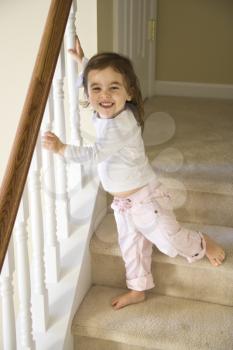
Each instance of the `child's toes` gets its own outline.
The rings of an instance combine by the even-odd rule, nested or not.
[[[221,265],[224,259],[224,257],[220,255],[221,256],[219,256],[215,258],[214,257],[215,265],[216,266],[217,266]]]
[[[117,304],[117,300],[119,300],[115,298],[113,299],[112,300],[111,305],[114,306]]]
[[[216,267],[217,266],[221,263],[220,262],[218,258],[213,257],[209,257],[209,260],[212,265]]]
[[[123,307],[123,305],[120,301],[119,299],[118,301],[118,297],[116,300],[115,298],[113,302],[112,300],[112,306],[114,310],[118,310]]]
[[[118,310],[122,308],[124,306],[121,302],[117,302],[119,303],[116,303],[114,307],[113,306],[114,310]]]
[[[226,255],[224,250],[223,252],[222,250],[221,254],[222,262],[224,260]]]
[[[215,266],[219,266],[220,262],[219,262],[218,258],[213,258],[213,262]]]
[[[217,258],[217,262],[218,260],[221,264],[224,260],[225,258],[225,253],[222,249],[217,255],[216,260]]]
[[[225,254],[221,254],[219,257],[219,259],[221,262],[222,263],[223,262],[225,258]]]

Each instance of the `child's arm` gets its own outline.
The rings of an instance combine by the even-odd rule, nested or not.
[[[69,49],[68,51],[71,56],[75,61],[81,65],[81,71],[78,76],[77,79],[76,84],[77,88],[83,87],[83,72],[87,64],[88,60],[85,56],[78,36],[76,34],[75,43],[75,48],[73,49]]]
[[[76,162],[80,164],[82,163],[91,162],[97,164],[109,158],[128,144],[139,134],[141,135],[141,131],[136,122],[135,118],[132,115],[132,118],[128,119],[128,124],[126,118],[126,123],[120,126],[117,122],[114,126],[109,125],[105,138],[98,141],[90,145],[79,146],[66,144],[62,143],[60,139],[53,133],[49,131],[45,133],[42,139],[42,145],[46,149],[62,156],[68,161]]]
[[[81,46],[80,40],[79,39],[77,35],[76,34],[75,43],[75,48],[73,49],[69,49],[68,51],[76,62],[82,64],[82,61],[84,57],[84,52]]]
[[[63,156],[64,154],[65,149],[67,145],[61,142],[61,140],[53,133],[49,131],[45,133],[42,138],[42,146],[46,149],[53,152],[54,153],[59,154]]]

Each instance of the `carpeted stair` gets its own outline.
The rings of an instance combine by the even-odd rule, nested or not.
[[[153,254],[152,270],[156,284],[155,288],[149,292],[145,302],[116,311],[111,308],[111,298],[125,291],[125,272],[117,241],[117,234],[112,211],[109,212],[94,234],[91,243],[93,285],[77,312],[73,321],[72,330],[74,337],[74,348],[78,350],[197,350],[233,350],[233,210],[232,195],[233,183],[232,178],[233,150],[233,101],[157,97],[148,101],[146,111],[149,116],[146,124],[151,127],[154,118],[161,118],[165,112],[174,119],[175,133],[165,143],[154,145],[146,141],[148,155],[161,179],[173,193],[175,210],[178,218],[184,225],[204,231],[220,243],[226,250],[227,258],[223,265],[217,268],[212,267],[206,258],[191,265],[184,259],[179,257],[172,259],[162,254],[155,248]],[[151,138],[145,129],[145,137]],[[182,161],[179,167],[177,159]],[[179,158],[180,151],[183,158]]]

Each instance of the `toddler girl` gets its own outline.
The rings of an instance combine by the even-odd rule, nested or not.
[[[43,147],[63,156],[68,160],[72,160],[80,163],[88,161],[96,163],[100,179],[104,189],[114,196],[112,206],[118,230],[118,239],[123,259],[125,263],[128,292],[113,299],[112,305],[115,309],[119,309],[129,304],[141,302],[145,299],[145,291],[154,287],[153,278],[151,272],[151,263],[152,247],[153,243],[160,251],[171,257],[179,255],[185,257],[190,263],[202,258],[206,255],[213,266],[219,266],[225,258],[225,254],[222,248],[209,238],[206,234],[181,227],[177,221],[171,208],[169,194],[163,190],[146,156],[141,134],[143,125],[143,102],[137,78],[129,59],[116,53],[101,53],[92,57],[89,61],[85,61],[85,67],[82,77],[84,89],[89,102],[94,109],[93,122],[96,129],[96,142],[91,146],[74,146],[65,144],[52,132],[45,133],[43,140]],[[78,63],[85,60],[82,48],[77,37],[75,50],[70,50],[71,54]]]

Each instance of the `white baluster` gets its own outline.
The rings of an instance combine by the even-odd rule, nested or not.
[[[2,307],[2,328],[3,346],[3,350],[16,350],[16,338],[15,317],[14,308],[13,293],[13,289],[12,285],[14,268],[14,261],[12,240],[11,239],[8,249],[4,262],[0,278],[1,289]]]
[[[55,186],[54,163],[54,158],[51,152],[44,149],[42,151],[43,175],[43,205],[44,209],[43,216],[44,221],[45,243],[45,256],[46,278],[47,283],[54,283],[59,280],[60,272],[60,249],[56,234],[56,213],[55,209],[56,191]],[[49,130],[52,130],[53,113],[53,108],[52,87],[50,93],[50,95],[46,107],[42,125],[42,133]]]
[[[32,265],[33,287],[33,292],[32,296],[33,304],[33,327],[35,332],[41,332],[46,330],[48,318],[48,294],[45,285],[44,253],[44,239],[43,224],[41,200],[40,183],[40,163],[39,150],[41,150],[40,143],[40,137],[38,143],[35,149],[29,173],[28,184],[29,203],[31,236],[32,246]]]
[[[82,144],[82,141],[80,129],[80,114],[79,112],[78,89],[76,85],[77,75],[77,64],[71,56],[71,55],[67,54],[66,67],[66,71],[68,86],[69,113],[70,118],[71,132],[71,139],[72,143]],[[70,12],[67,24],[65,36],[66,42],[66,50],[70,49],[75,47],[75,37],[76,33],[75,22],[75,17],[77,6],[75,2],[73,2]]]
[[[68,102],[69,106],[70,128],[70,133],[71,143],[75,145],[82,145],[82,140],[80,124],[79,96],[79,90],[76,85],[77,75],[77,64],[71,56],[70,54],[67,54],[67,50],[75,47],[75,37],[76,33],[75,20],[75,15],[77,10],[77,6],[76,2],[73,2],[70,12],[67,24],[65,36],[66,48],[66,74],[68,86]],[[84,170],[82,165],[73,163],[69,165],[70,169],[69,174],[75,174],[75,179],[69,179],[72,183],[72,187],[82,188],[84,183],[83,178]]]
[[[26,218],[25,214],[26,202],[25,193],[22,198],[17,217],[14,229],[14,233],[16,252],[16,256],[15,258],[16,262],[17,280],[18,284],[19,304],[20,331],[20,345],[22,349],[34,349],[34,342],[32,338],[32,328],[31,305],[31,288],[29,266],[29,261],[27,243],[27,239],[28,237],[26,229]]]
[[[63,157],[55,156],[56,182],[56,194],[57,202],[56,200],[57,210],[57,220],[58,238],[66,238],[69,236],[68,213],[68,206],[67,183],[67,179],[66,164],[62,158]],[[64,143],[66,140],[65,112],[64,107],[64,89],[63,91],[64,83],[64,46],[62,45],[56,68],[55,75],[53,81],[54,103],[54,126],[55,132]]]

